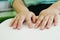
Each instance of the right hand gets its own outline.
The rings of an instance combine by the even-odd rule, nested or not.
[[[32,22],[35,22],[35,14],[33,12],[29,11],[24,11],[26,12],[21,12],[18,14],[17,15],[16,17],[15,15],[15,19],[14,17],[10,24],[11,27],[13,27],[13,29],[20,29],[24,21],[26,21],[26,23],[27,23],[29,28],[32,28]]]

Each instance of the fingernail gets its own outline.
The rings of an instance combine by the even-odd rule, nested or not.
[[[40,30],[43,30],[43,28],[40,28]]]
[[[16,28],[19,30],[22,28],[20,27]]]
[[[17,29],[15,28],[13,27],[13,29]]]
[[[34,26],[35,30],[37,27],[35,24]]]
[[[17,29],[20,30],[20,28]]]
[[[37,26],[33,27],[36,29],[37,29]]]
[[[46,29],[49,29],[49,26],[46,26]]]
[[[41,27],[40,30],[43,30],[45,28]]]
[[[15,25],[14,27],[13,25],[13,29],[16,29]]]
[[[56,22],[54,26],[58,25],[56,24]]]
[[[30,28],[32,28],[32,26],[27,27]]]
[[[46,27],[46,29],[49,29],[49,27]]]

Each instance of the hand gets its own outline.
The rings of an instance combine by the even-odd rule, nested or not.
[[[35,22],[35,14],[33,12],[29,11],[24,11],[26,12],[21,12],[14,18],[13,19],[10,24],[11,27],[13,27],[13,29],[20,29],[24,21],[26,21],[26,22],[28,25],[30,29],[32,26],[32,22]]]
[[[54,23],[55,27],[57,25],[58,21],[58,15],[59,11],[55,9],[51,8],[46,9],[41,11],[37,20],[35,24],[35,28],[39,28],[38,27],[42,30],[46,28],[49,29],[52,24]]]

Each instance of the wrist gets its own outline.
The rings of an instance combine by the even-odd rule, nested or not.
[[[21,9],[16,9],[17,14],[18,13],[23,12],[28,12],[30,10],[27,8],[19,8]]]
[[[60,1],[59,1],[55,3],[50,6],[49,8],[55,9],[59,11],[60,14]]]
[[[52,7],[50,7],[46,9],[51,10],[57,12],[58,15],[60,12],[60,10],[56,8]]]
[[[29,9],[25,9],[21,10],[17,13],[21,13],[25,14],[31,11],[27,10]]]
[[[30,10],[28,8],[24,8],[19,11],[25,12]]]

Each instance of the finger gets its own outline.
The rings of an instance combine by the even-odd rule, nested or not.
[[[22,15],[19,19],[17,28],[18,30],[21,29],[23,23],[25,19],[24,15],[23,17]]]
[[[55,15],[54,20],[54,25],[55,27],[58,23],[58,15]]]
[[[35,24],[37,22],[38,18],[38,16],[36,16]]]
[[[39,24],[40,24],[44,17],[44,16],[41,15],[38,19],[35,25],[35,28],[38,28]]]
[[[36,16],[36,19],[38,19],[38,16]]]
[[[47,15],[43,20],[41,24],[39,26],[42,31],[45,27],[49,18],[49,15]]]
[[[31,18],[29,17],[25,19],[27,20],[26,21],[30,29],[31,28],[32,28],[33,25],[32,24]]]
[[[48,28],[52,25],[54,17],[55,16],[50,16],[46,26],[47,29],[50,29]]]
[[[14,30],[15,29],[16,29],[18,24],[19,18],[17,16],[17,18],[12,26]]]
[[[34,13],[32,16],[32,20],[34,24],[36,19],[35,17],[36,17]]]
[[[14,17],[10,23],[10,26],[11,28],[14,23],[16,19],[16,16],[15,19]]]

